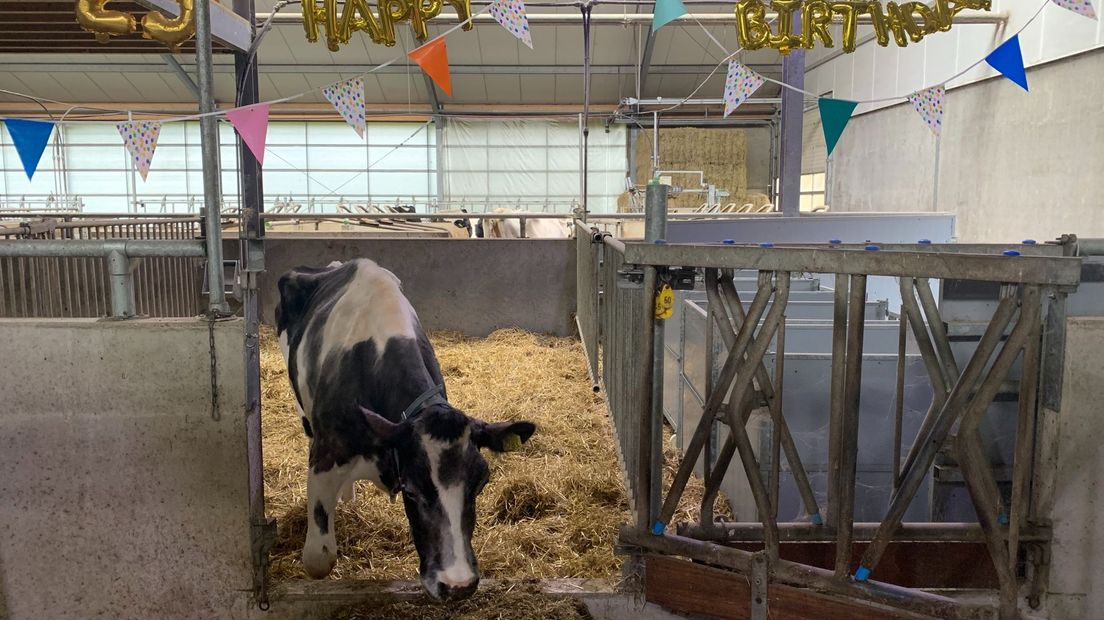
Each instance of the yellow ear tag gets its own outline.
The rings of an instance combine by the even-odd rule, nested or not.
[[[656,295],[655,310],[655,318],[661,320],[665,320],[669,318],[673,315],[673,310],[675,302],[675,296],[672,288],[668,285],[664,284]]]
[[[503,447],[504,451],[509,452],[515,451],[520,449],[522,445],[522,441],[518,435],[514,433],[508,433],[503,440]]]

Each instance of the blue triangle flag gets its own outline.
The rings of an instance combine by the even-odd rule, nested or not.
[[[687,13],[686,8],[682,0],[656,0],[653,11],[652,33],[656,32],[661,27]]]
[[[1017,35],[1015,35],[993,51],[985,59],[990,66],[1021,87],[1027,92],[1028,84],[1020,46]]]
[[[850,119],[852,113],[859,103],[851,101],[821,97],[817,100],[828,154],[830,156],[832,152]]]
[[[54,126],[53,122],[16,119],[4,119],[11,137],[29,180],[33,177],[45,148],[48,143]]]

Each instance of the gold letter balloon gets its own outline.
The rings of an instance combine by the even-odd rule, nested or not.
[[[133,16],[124,12],[104,9],[110,0],[77,0],[75,8],[76,20],[82,29],[94,34],[98,42],[107,43],[111,36],[115,36],[131,34],[136,31],[136,22]]]
[[[884,4],[879,0],[769,0],[739,0],[735,6],[736,29],[741,47],[749,51],[769,47],[786,56],[794,48],[812,48],[818,39],[826,47],[831,47],[833,42],[827,26],[834,21],[842,24],[840,44],[845,53],[853,52],[857,44],[857,23],[860,15],[869,15],[878,44],[885,47],[891,38],[900,47],[921,41],[927,35],[951,29],[953,16],[966,9],[991,10],[991,0],[936,0],[934,6],[914,1],[899,4],[891,1]],[[765,20],[768,9],[778,15],[773,27]],[[801,32],[794,32],[795,21]]]
[[[158,11],[150,11],[142,20],[143,38],[156,40],[164,44],[174,53],[179,52],[181,45],[195,35],[194,0],[177,0],[179,7],[178,17],[170,20]]]
[[[428,22],[439,15],[445,3],[454,7],[460,20],[465,22],[463,30],[471,30],[471,0],[377,0],[375,13],[366,0],[345,0],[340,15],[337,0],[303,0],[301,4],[305,34],[308,41],[315,42],[319,39],[320,28],[324,33],[328,49],[335,52],[350,40],[353,32],[358,31],[366,33],[373,42],[391,47],[396,44],[394,25],[409,20],[417,41],[425,41],[428,37]]]

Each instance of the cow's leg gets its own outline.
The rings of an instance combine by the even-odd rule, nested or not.
[[[338,494],[348,477],[347,468],[335,466],[328,470],[317,472],[311,467],[308,473],[307,532],[302,557],[305,569],[309,576],[316,579],[324,578],[330,573],[336,562],[337,552],[336,540],[334,532],[334,513]]]
[[[340,500],[344,502],[349,503],[355,500],[356,492],[356,486],[357,478],[350,476],[342,488],[339,497]]]

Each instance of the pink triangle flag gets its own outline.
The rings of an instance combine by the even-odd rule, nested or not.
[[[931,131],[937,136],[941,135],[942,122],[944,111],[945,87],[940,85],[910,94],[908,99]]]
[[[764,78],[746,66],[736,61],[730,61],[725,84],[724,97],[725,107],[724,114],[725,118],[763,85]]]
[[[1086,17],[1096,20],[1097,16],[1094,10],[1091,0],[1053,0],[1053,2],[1059,6]]]
[[[365,131],[365,117],[364,84],[360,78],[354,78],[323,88],[323,95],[337,110],[350,126],[351,125],[362,139]]]
[[[533,50],[533,45],[525,7],[523,0],[493,0],[490,6],[490,12],[496,21]]]
[[[263,166],[269,111],[271,104],[266,103],[231,110],[226,113],[227,118],[235,128],[242,139],[256,158],[259,165]]]
[[[147,177],[157,144],[161,123],[153,121],[130,121],[117,124],[117,128],[123,138],[126,149],[130,153],[133,165],[138,170],[144,182]]]

